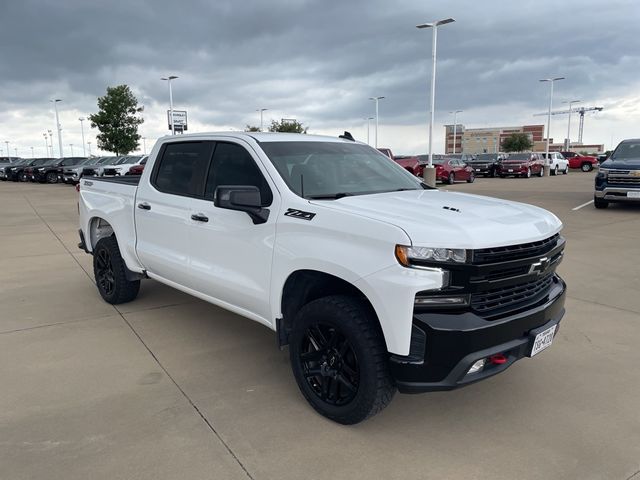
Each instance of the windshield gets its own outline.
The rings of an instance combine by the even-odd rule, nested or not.
[[[104,157],[104,158],[100,160],[97,164],[102,165],[111,165],[116,164],[120,157]]]
[[[43,165],[51,160],[52,159],[36,159],[29,165],[32,166],[39,166]]]
[[[387,157],[368,146],[355,143],[302,141],[304,142],[265,142],[260,145],[283,179],[292,191],[305,198],[339,198],[344,196],[368,194],[404,190],[414,190],[423,188],[419,180]]]
[[[635,142],[628,142],[622,143],[617,147],[613,153],[610,158],[617,160],[636,159],[640,159],[640,141]]]
[[[489,162],[497,160],[498,156],[497,154],[478,154],[475,160],[471,160],[471,162]]]
[[[525,153],[517,153],[513,154],[510,154],[507,159],[507,161],[515,160],[519,160],[521,161],[530,159],[530,155]]]
[[[128,156],[123,158],[117,162],[117,165],[128,164],[132,164],[138,161],[141,157],[139,156]]]

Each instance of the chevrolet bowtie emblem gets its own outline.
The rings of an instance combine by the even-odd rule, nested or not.
[[[537,262],[531,265],[531,266],[529,270],[529,274],[534,274],[540,275],[544,273],[548,268],[550,264],[550,260],[546,257],[543,257]]]

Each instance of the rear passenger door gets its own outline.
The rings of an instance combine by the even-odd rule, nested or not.
[[[193,199],[204,194],[204,182],[214,145],[211,141],[168,142],[161,149],[149,177],[140,182],[134,207],[137,238],[136,251],[141,262],[149,274],[186,286],[190,283],[189,254],[190,243],[189,238],[192,226],[191,213]]]
[[[279,209],[279,196],[264,167],[250,145],[239,141],[217,141],[207,177],[204,198],[193,200],[190,249],[191,253],[191,288],[216,300],[220,303],[271,324],[269,299],[271,270],[277,213]],[[263,206],[271,211],[266,223],[254,224],[251,218],[244,212],[219,208],[214,205],[214,197],[217,186],[250,185],[260,188]]]

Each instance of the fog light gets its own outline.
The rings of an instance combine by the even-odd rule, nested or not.
[[[476,361],[470,368],[467,374],[471,374],[476,373],[482,371],[485,365],[486,361],[487,360],[483,358],[483,359]]]
[[[414,302],[416,306],[430,305],[435,306],[439,305],[444,306],[461,306],[468,305],[468,295],[462,295],[460,296],[416,296]]]

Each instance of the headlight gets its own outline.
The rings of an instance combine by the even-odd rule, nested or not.
[[[396,257],[400,264],[406,267],[413,267],[416,263],[423,262],[446,262],[465,263],[467,259],[467,253],[465,249],[437,248],[408,246],[396,245],[395,251]]]
[[[39,173],[40,172],[43,172],[47,169],[43,168],[38,168]]]
[[[606,178],[608,177],[609,169],[607,169],[599,168],[599,170],[597,174],[598,177],[602,178]]]

